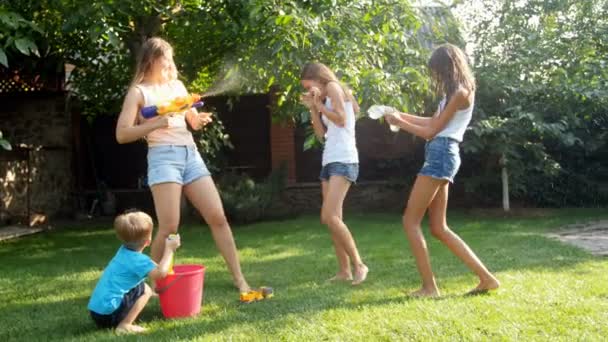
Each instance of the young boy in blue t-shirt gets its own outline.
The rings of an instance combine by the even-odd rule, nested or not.
[[[144,281],[147,276],[153,280],[164,278],[167,275],[174,251],[180,246],[180,238],[167,239],[163,256],[158,265],[141,251],[151,243],[153,227],[152,217],[141,211],[134,211],[125,213],[115,218],[114,225],[117,235],[123,244],[105,269],[91,296],[88,306],[91,316],[96,325],[101,328],[116,328],[117,333],[126,332],[142,332],[147,329],[133,324],[151,297],[155,295],[153,291]]]

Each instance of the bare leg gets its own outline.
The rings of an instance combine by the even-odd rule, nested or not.
[[[150,299],[153,295],[152,289],[145,283],[145,290],[142,296],[140,296],[126,316],[119,324],[116,328],[116,333],[136,333],[145,332],[147,329],[137,325],[134,325],[133,323],[142,311]]]
[[[241,270],[239,259],[235,243],[230,226],[227,221],[219,194],[211,177],[203,177],[189,184],[184,187],[184,192],[186,196],[203,217],[209,226],[217,247],[222,255],[232,275],[235,286],[242,292],[248,292],[250,288]]]
[[[362,261],[351,233],[342,220],[341,212],[344,199],[351,183],[343,177],[339,176],[331,176],[329,182],[326,197],[323,203],[322,214],[322,221],[327,224],[333,236],[335,236],[338,244],[342,246],[353,264],[354,271],[353,278],[353,285],[357,285],[365,280],[368,272],[368,268]]]
[[[444,183],[439,189],[435,197],[429,207],[429,222],[432,235],[443,243],[472,270],[480,279],[479,285],[471,292],[479,292],[496,289],[500,286],[499,281],[493,276],[470,248],[459,236],[449,229],[447,222],[446,215],[448,199],[448,193],[449,183]]]
[[[340,243],[337,236],[330,231],[335,251],[338,262],[339,269],[336,275],[329,279],[331,281],[339,281],[346,280],[348,281],[352,280],[352,275],[349,257],[344,248]],[[327,192],[329,185],[327,181],[321,181],[322,189],[323,200],[324,202],[327,196]],[[342,208],[340,208],[340,218],[342,218]],[[325,221],[321,223],[326,224]]]
[[[435,297],[439,296],[439,291],[432,271],[426,242],[422,233],[420,225],[427,208],[437,192],[442,182],[427,176],[418,176],[411,191],[403,219],[403,226],[409,241],[412,252],[415,258],[417,267],[422,279],[422,288],[411,295],[418,296]]]
[[[182,185],[177,183],[161,183],[151,187],[159,228],[151,245],[151,257],[155,262],[159,262],[162,257],[164,249],[164,244],[167,237],[171,234],[177,233],[180,219],[180,205],[182,189]]]

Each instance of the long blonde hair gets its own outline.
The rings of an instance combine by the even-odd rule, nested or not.
[[[339,84],[343,91],[347,100],[353,103],[353,106],[358,113],[358,106],[354,97],[351,90],[344,84],[338,80],[338,79],[331,69],[325,65],[321,63],[315,62],[310,62],[304,65],[302,70],[300,80],[307,80],[316,81],[320,83],[324,86],[331,82],[335,82]]]
[[[173,49],[169,43],[163,39],[158,37],[154,37],[146,40],[146,42],[142,45],[137,58],[135,73],[131,83],[131,87],[142,82],[146,74],[150,69],[153,63],[159,58],[165,56],[173,56]],[[177,71],[175,65],[173,65],[173,71],[171,77],[172,80],[177,78]]]
[[[436,94],[441,97],[444,96],[449,100],[456,90],[461,86],[471,92],[475,92],[476,88],[476,82],[473,74],[469,66],[467,57],[461,49],[454,45],[450,44],[443,44],[434,50],[430,58],[428,63]]]

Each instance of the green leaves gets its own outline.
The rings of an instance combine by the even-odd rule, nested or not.
[[[0,46],[0,64],[4,65],[3,66],[8,68],[8,59],[6,54],[4,50]]]
[[[363,100],[363,107],[381,102],[404,108],[413,106],[412,110],[421,110],[423,99],[428,91],[427,77],[408,77],[411,70],[424,70],[428,51],[419,44],[416,30],[419,25],[418,14],[410,6],[408,1],[366,1],[362,2],[340,1],[317,1],[312,4],[293,1],[278,1],[273,7],[263,0],[247,2],[247,13],[255,13],[242,22],[244,37],[238,39],[242,43],[235,48],[235,54],[241,56],[241,68],[249,82],[249,90],[253,92],[265,92],[273,84],[280,87],[278,116],[285,118],[292,117],[303,108],[298,103],[300,70],[305,62],[315,60],[328,64],[344,82],[350,85],[359,99]]]
[[[0,63],[5,67],[9,68],[9,60],[12,59],[12,55],[21,54],[27,56],[33,55],[40,57],[38,47],[35,41],[40,38],[42,31],[32,22],[25,19],[19,14],[15,12],[0,8]]]
[[[608,1],[602,0],[594,3],[569,0],[552,1],[550,5],[543,1],[505,2],[484,1],[478,11],[469,13],[476,50],[474,56],[478,86],[475,120],[463,144],[463,148],[472,158],[494,160],[495,156],[505,153],[509,155],[509,169],[517,194],[525,198],[533,198],[539,205],[572,203],[578,197],[594,203],[603,196],[587,185],[574,182],[580,180],[590,183],[608,173],[608,165],[599,161],[608,160],[608,151],[603,134],[608,128],[608,73],[604,57],[608,51],[605,35],[608,24]],[[556,191],[558,183],[565,183],[569,186]],[[469,0],[467,4],[479,6],[481,2]],[[585,195],[578,189],[587,189]]]
[[[4,139],[3,136],[2,131],[0,131],[0,147],[6,150],[12,150],[12,146],[11,145],[8,141],[9,140]]]
[[[31,54],[38,56],[36,57],[40,57],[37,46],[36,45],[33,41],[28,38],[24,37],[16,39],[15,38],[14,45],[22,54],[28,56]]]

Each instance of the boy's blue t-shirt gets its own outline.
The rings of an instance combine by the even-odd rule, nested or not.
[[[123,245],[119,249],[104,271],[92,294],[88,305],[88,309],[98,314],[106,315],[114,312],[121,304],[124,295],[144,280],[149,272],[155,268],[156,264],[146,255],[140,252],[134,251],[127,248]]]

